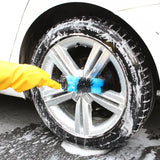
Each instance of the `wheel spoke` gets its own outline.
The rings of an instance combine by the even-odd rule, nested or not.
[[[75,131],[80,134],[81,134],[82,127],[83,123],[82,110],[82,100],[80,97],[76,104],[75,117]]]
[[[121,93],[110,90],[108,91],[107,91],[101,94],[100,96],[102,96],[102,98],[106,99],[114,103],[125,105],[125,98]]]
[[[102,46],[100,44],[96,43],[94,43],[93,47],[88,58],[84,68],[84,74],[83,72],[84,76],[88,76],[87,75],[91,70],[93,67],[93,66],[96,62],[98,58],[100,53],[101,53],[101,50]]]
[[[93,101],[94,101],[100,105],[113,113],[118,114],[116,115],[120,115],[123,111],[123,107],[120,106],[122,105],[119,105],[110,101],[109,101],[103,97],[102,96],[90,94],[91,98],[92,96]]]
[[[50,56],[52,59],[54,63],[62,72],[65,76],[67,75],[71,75],[75,76],[78,75],[80,69],[79,68],[72,58],[71,57],[68,52],[66,48],[61,47],[60,45],[58,45],[54,46],[53,48],[51,48],[49,52]]]
[[[63,103],[64,102],[71,99],[72,97],[72,93],[68,93],[64,92],[65,93],[60,95],[58,94],[56,95],[58,96],[54,95],[56,97],[53,97],[49,99],[44,100],[47,106],[52,106]]]
[[[89,135],[91,130],[92,125],[91,104],[88,103],[84,98],[80,97],[78,101],[77,101],[75,113],[75,129],[76,133],[83,134],[85,136]]]
[[[92,62],[89,63],[92,63],[92,67],[93,65],[92,70],[91,68],[87,70],[90,70],[90,71],[87,76],[88,77],[93,78],[95,77],[102,72],[102,71],[109,61],[110,57],[110,53],[109,50],[105,49],[104,49],[101,54],[97,59],[97,62],[95,59],[97,58],[92,59]]]

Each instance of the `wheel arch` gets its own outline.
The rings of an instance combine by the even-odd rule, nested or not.
[[[34,52],[35,47],[41,38],[47,31],[49,29],[54,25],[62,21],[76,17],[81,17],[85,15],[85,16],[90,17],[96,17],[102,19],[113,19],[118,23],[119,23],[124,26],[124,27],[129,33],[130,31],[137,42],[138,39],[138,41],[144,50],[146,55],[146,58],[149,64],[149,66],[153,66],[151,68],[153,74],[155,86],[159,88],[160,88],[159,78],[157,69],[151,54],[143,41],[137,33],[124,21],[119,17],[114,14],[108,10],[98,6],[86,3],[64,3],[66,4],[59,5],[52,8],[48,10],[38,17],[32,24],[26,33],[21,46],[20,53],[20,63],[30,63],[30,61]]]

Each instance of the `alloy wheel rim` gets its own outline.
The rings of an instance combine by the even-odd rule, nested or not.
[[[75,35],[62,39],[52,46],[46,55],[43,61],[42,65],[42,69],[49,73],[50,77],[58,80],[58,78],[53,77],[54,73],[53,72],[55,68],[58,68],[60,74],[66,76],[70,75],[84,77],[89,78],[93,78],[100,77],[102,72],[109,63],[112,63],[112,65],[115,69],[117,73],[119,81],[120,89],[119,91],[111,90],[105,91],[100,95],[88,93],[84,93],[66,92],[61,89],[57,90],[46,87],[41,87],[40,92],[49,113],[58,123],[65,131],[75,136],[78,136],[84,138],[90,138],[95,136],[99,136],[103,134],[113,128],[121,118],[123,114],[126,107],[127,97],[127,86],[123,70],[118,62],[114,56],[110,48],[98,40],[91,37],[79,35]],[[71,55],[69,51],[74,48],[78,50],[78,47],[90,48],[87,58],[83,67],[77,64],[74,59]],[[107,114],[102,119],[101,114],[104,109]],[[97,110],[101,110],[101,113],[95,116],[95,112],[99,112]],[[95,104],[99,107],[93,109]]]

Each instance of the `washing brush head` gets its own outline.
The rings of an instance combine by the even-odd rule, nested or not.
[[[67,77],[62,77],[60,81],[60,82],[62,89],[66,90],[68,92],[74,92],[83,93],[88,92],[86,93],[101,94],[102,92],[102,88],[104,87],[105,81],[103,79],[95,78],[91,78],[79,77],[69,76],[65,76]]]

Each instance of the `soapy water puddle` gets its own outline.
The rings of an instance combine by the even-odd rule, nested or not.
[[[125,143],[123,147],[117,148],[108,152],[107,150],[100,151],[98,150],[91,150],[77,147],[79,146],[69,144],[65,142],[60,141],[43,123],[35,124],[31,124],[25,127],[17,128],[12,131],[6,132],[0,134],[0,160],[42,160],[101,160],[160,160],[160,124],[159,126],[160,118],[160,108],[159,110],[160,103],[159,99],[155,108],[147,122],[143,128]]]
[[[23,129],[18,128],[13,131],[9,133],[5,133],[0,135],[0,159],[5,160],[23,159],[23,160],[27,159],[32,160],[30,159],[37,160],[65,160],[63,159],[72,160],[102,160],[142,160],[140,159],[147,160],[158,160],[160,157],[160,136],[155,138],[151,139],[150,135],[146,133],[148,131],[145,129],[143,129],[131,138],[124,146],[111,151],[107,153],[104,151],[98,151],[88,150],[82,149],[76,146],[62,142],[52,133],[51,133],[49,129],[45,127],[43,123],[41,124],[32,124],[26,127],[22,128]]]

